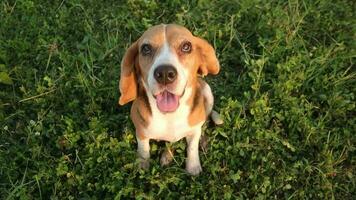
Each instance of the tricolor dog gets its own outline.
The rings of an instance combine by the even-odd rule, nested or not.
[[[122,60],[120,81],[119,85],[121,94],[119,101],[120,106],[132,101],[131,118],[135,126],[138,146],[138,154],[141,167],[145,168],[149,167],[150,148],[149,143],[150,139],[174,142],[185,137],[188,145],[187,150],[186,168],[187,172],[193,175],[199,174],[202,170],[200,162],[198,149],[202,126],[210,115],[216,124],[223,123],[216,112],[212,110],[214,99],[209,85],[199,77],[209,74],[218,74],[220,67],[214,48],[206,41],[192,35],[190,31],[181,26],[172,24],[161,24],[150,28],[136,41],[128,48]],[[172,159],[172,152],[168,148],[161,157],[161,165],[167,165]]]

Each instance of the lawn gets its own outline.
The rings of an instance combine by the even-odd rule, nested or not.
[[[355,106],[356,78],[356,2],[349,0],[312,0],[264,1],[260,0],[220,1],[152,1],[148,0],[108,1],[61,0],[57,1],[25,0],[1,0],[0,5],[0,199],[167,199],[356,199],[356,110]],[[205,78],[212,88],[216,99],[215,108],[221,115],[225,122],[222,126],[204,125],[204,133],[209,139],[207,148],[199,152],[204,172],[194,178],[185,172],[186,144],[185,140],[172,144],[176,151],[175,160],[170,166],[162,168],[159,164],[159,158],[166,144],[162,142],[151,142],[151,167],[146,171],[139,169],[136,160],[136,143],[133,125],[129,117],[130,105],[118,106],[118,84],[121,59],[126,48],[149,27],[161,23],[177,23],[189,28],[194,34],[208,40],[216,49],[221,65],[220,75]]]

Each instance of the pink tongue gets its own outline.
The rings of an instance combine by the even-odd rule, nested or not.
[[[175,95],[166,91],[164,91],[156,96],[156,101],[158,109],[162,112],[172,112],[176,110],[178,106],[179,102],[178,101],[178,96]]]

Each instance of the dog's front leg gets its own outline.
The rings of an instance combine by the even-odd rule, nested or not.
[[[186,169],[189,174],[194,175],[198,175],[202,170],[200,162],[199,153],[199,141],[201,134],[201,127],[198,128],[192,132],[192,134],[186,137],[186,138],[188,145],[187,152]]]
[[[149,168],[150,148],[149,143],[149,139],[147,138],[141,138],[137,136],[137,141],[138,147],[137,152],[138,150],[138,158],[140,163],[139,164],[140,168],[144,169],[148,169]]]

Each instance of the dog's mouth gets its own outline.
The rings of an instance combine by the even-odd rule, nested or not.
[[[184,92],[183,93],[183,94],[179,96],[179,95],[174,94],[166,90],[163,91],[159,93],[160,94],[155,95],[156,103],[157,106],[160,111],[164,113],[170,112],[174,112],[179,107],[179,103],[180,97],[183,96]]]

